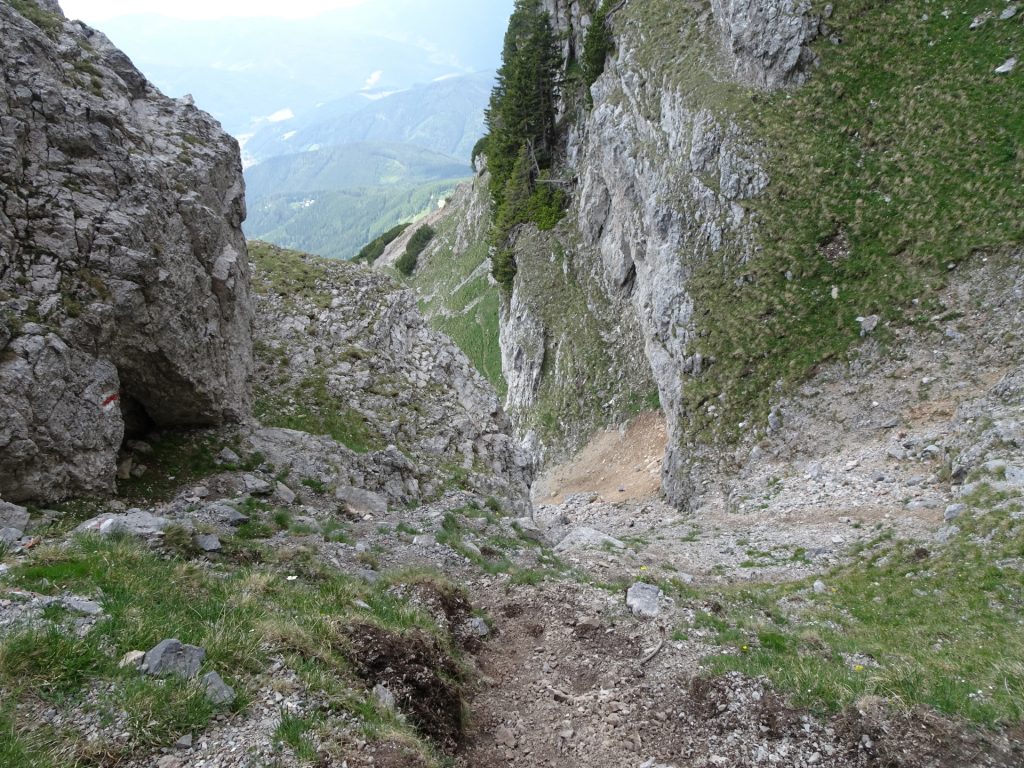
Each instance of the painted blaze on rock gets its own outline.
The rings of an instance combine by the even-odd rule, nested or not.
[[[6,3],[0,5],[0,55],[5,65],[0,88],[0,346],[0,496],[15,501],[26,499],[52,500],[78,493],[104,493],[113,490],[116,454],[125,434],[156,426],[217,424],[248,413],[252,315],[246,246],[240,226],[246,214],[238,145],[188,99],[173,100],[161,95],[103,35],[82,24],[65,20],[54,2],[42,2],[39,17],[52,21],[38,26]]]

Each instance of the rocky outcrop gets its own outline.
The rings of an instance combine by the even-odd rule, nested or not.
[[[696,305],[688,284],[695,267],[712,259],[746,260],[754,252],[750,215],[741,203],[757,196],[769,185],[758,147],[718,106],[694,94],[673,69],[676,53],[659,57],[648,35],[659,2],[615,4],[616,51],[592,89],[593,107],[569,133],[566,150],[570,178],[574,173],[578,184],[566,231],[554,233],[561,240],[575,241],[574,283],[600,287],[602,302],[589,298],[579,311],[599,322],[608,311],[622,320],[617,335],[603,334],[606,357],[619,360],[641,359],[654,379],[668,423],[669,441],[663,471],[663,485],[671,501],[685,505],[695,489],[682,436],[682,391],[687,377],[700,374],[705,362],[686,353]],[[713,0],[687,20],[685,45],[693,58],[685,78],[707,76],[710,82],[769,89],[803,82],[816,60],[808,45],[821,31],[821,21],[810,13],[810,3],[788,0],[754,3],[743,0]],[[545,339],[545,321],[535,309],[530,258],[519,259],[519,269],[512,297],[503,314],[502,343],[509,386],[509,409],[522,433],[537,391],[544,386],[544,354],[551,354],[552,338]],[[579,3],[552,0],[545,5],[566,45],[579,46],[590,18]],[[628,396],[644,378],[639,373],[621,379],[616,397]]]
[[[818,37],[821,30],[821,20],[812,13],[811,3],[806,0],[711,0],[711,9],[721,32],[722,47],[732,61],[735,76],[755,87],[770,89],[802,83],[810,70],[817,62],[817,57],[808,46]],[[831,13],[829,5],[825,13],[826,18]]]
[[[507,499],[514,508],[527,508],[532,464],[511,436],[511,426],[492,388],[450,339],[431,329],[418,309],[414,295],[380,272],[345,262],[324,260],[260,243],[254,245],[259,375],[256,414],[268,428],[253,435],[249,447],[278,467],[288,465],[293,475],[332,486],[351,486],[380,494],[396,505],[433,498],[446,490],[462,487]],[[303,275],[301,282],[282,283],[286,275]]]
[[[103,35],[80,23],[65,20],[55,3],[46,2],[21,14],[11,4],[0,4],[0,52],[5,68],[0,93],[0,407],[0,494],[9,499],[55,499],[74,493],[104,493],[113,490],[116,456],[125,432],[152,425],[213,424],[242,417],[249,409],[247,380],[252,367],[246,246],[240,227],[246,213],[238,145],[188,99],[174,100],[162,96]]]

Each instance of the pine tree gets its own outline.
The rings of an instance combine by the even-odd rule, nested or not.
[[[528,146],[538,168],[550,167],[556,139],[555,121],[560,67],[558,47],[548,14],[541,9],[540,0],[517,0],[504,41],[503,60],[486,114],[488,131],[488,162],[492,177],[492,197],[498,206],[521,147]]]
[[[491,175],[490,190],[495,220],[491,241],[495,249],[493,275],[505,288],[510,288],[515,272],[515,264],[507,241],[514,227],[528,219],[536,174],[550,167],[553,161],[556,141],[556,115],[559,84],[560,60],[558,46],[548,13],[542,10],[540,0],[517,0],[505,37],[501,65],[486,114],[488,133],[485,143]]]

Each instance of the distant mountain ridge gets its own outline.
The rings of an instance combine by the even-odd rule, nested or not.
[[[248,169],[246,177],[248,194],[254,199],[271,194],[310,193],[331,190],[341,190],[375,186],[397,186],[449,178],[465,177],[470,174],[469,164],[439,153],[409,145],[378,142],[358,142],[295,154],[275,157]]]
[[[269,157],[355,142],[372,141],[411,144],[467,161],[475,143],[485,131],[484,113],[494,81],[494,72],[487,72],[443,79],[370,101],[366,95],[353,94],[326,104],[293,119],[266,125],[245,143],[244,153],[249,160],[261,161]]]
[[[351,258],[365,244],[397,223],[434,209],[470,171],[468,163],[412,145],[360,142],[272,158],[247,170],[248,219],[244,227],[248,236],[335,258]]]
[[[182,20],[144,13],[107,20],[100,25],[106,34],[126,51],[153,82],[175,97],[190,93],[236,137],[253,132],[271,116],[286,109],[299,116],[319,105],[368,88],[383,92],[402,90],[449,75],[493,71],[497,65],[497,51],[512,4],[511,0],[451,0],[443,14],[417,0],[393,0],[387,4],[369,3],[305,19],[245,18]]]

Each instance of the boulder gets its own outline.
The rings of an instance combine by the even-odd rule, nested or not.
[[[592,548],[599,548],[606,545],[618,550],[626,549],[624,542],[595,529],[587,527],[582,527],[571,530],[554,548],[555,552],[562,552]]]
[[[0,500],[0,528],[15,528],[24,531],[28,526],[30,516],[27,510],[23,507]]]
[[[162,534],[165,529],[175,522],[138,509],[132,509],[125,513],[101,515],[91,519],[80,525],[74,531],[78,533],[86,533],[93,532],[105,536],[117,533],[123,533],[142,538],[146,538]],[[185,523],[184,527],[189,528],[190,524]]]
[[[200,647],[181,643],[178,639],[165,639],[152,649],[146,653],[141,669],[148,674],[154,676],[168,676],[172,675],[188,679],[193,678],[197,675],[202,662],[205,657],[205,649]]]
[[[385,498],[374,492],[350,486],[340,486],[335,493],[335,498],[346,506],[349,512],[356,515],[382,515],[387,513],[388,506]]]
[[[5,75],[0,84],[0,199],[5,200],[0,237],[0,414],[0,493],[11,501],[60,499],[75,494],[107,494],[114,490],[117,454],[126,432],[132,437],[147,426],[212,425],[246,416],[250,405],[249,374],[253,367],[247,250],[241,226],[246,213],[238,143],[188,99],[173,100],[161,94],[105,36],[83,24],[66,21],[55,2],[38,9],[53,22],[44,30],[9,3],[0,3],[0,53]]]
[[[3,528],[0,528],[0,544],[9,547],[18,544],[23,536],[23,531],[15,528],[7,527]]]
[[[221,542],[217,536],[212,534],[202,534],[194,537],[193,541],[196,547],[205,552],[209,553],[219,551],[222,547]]]

